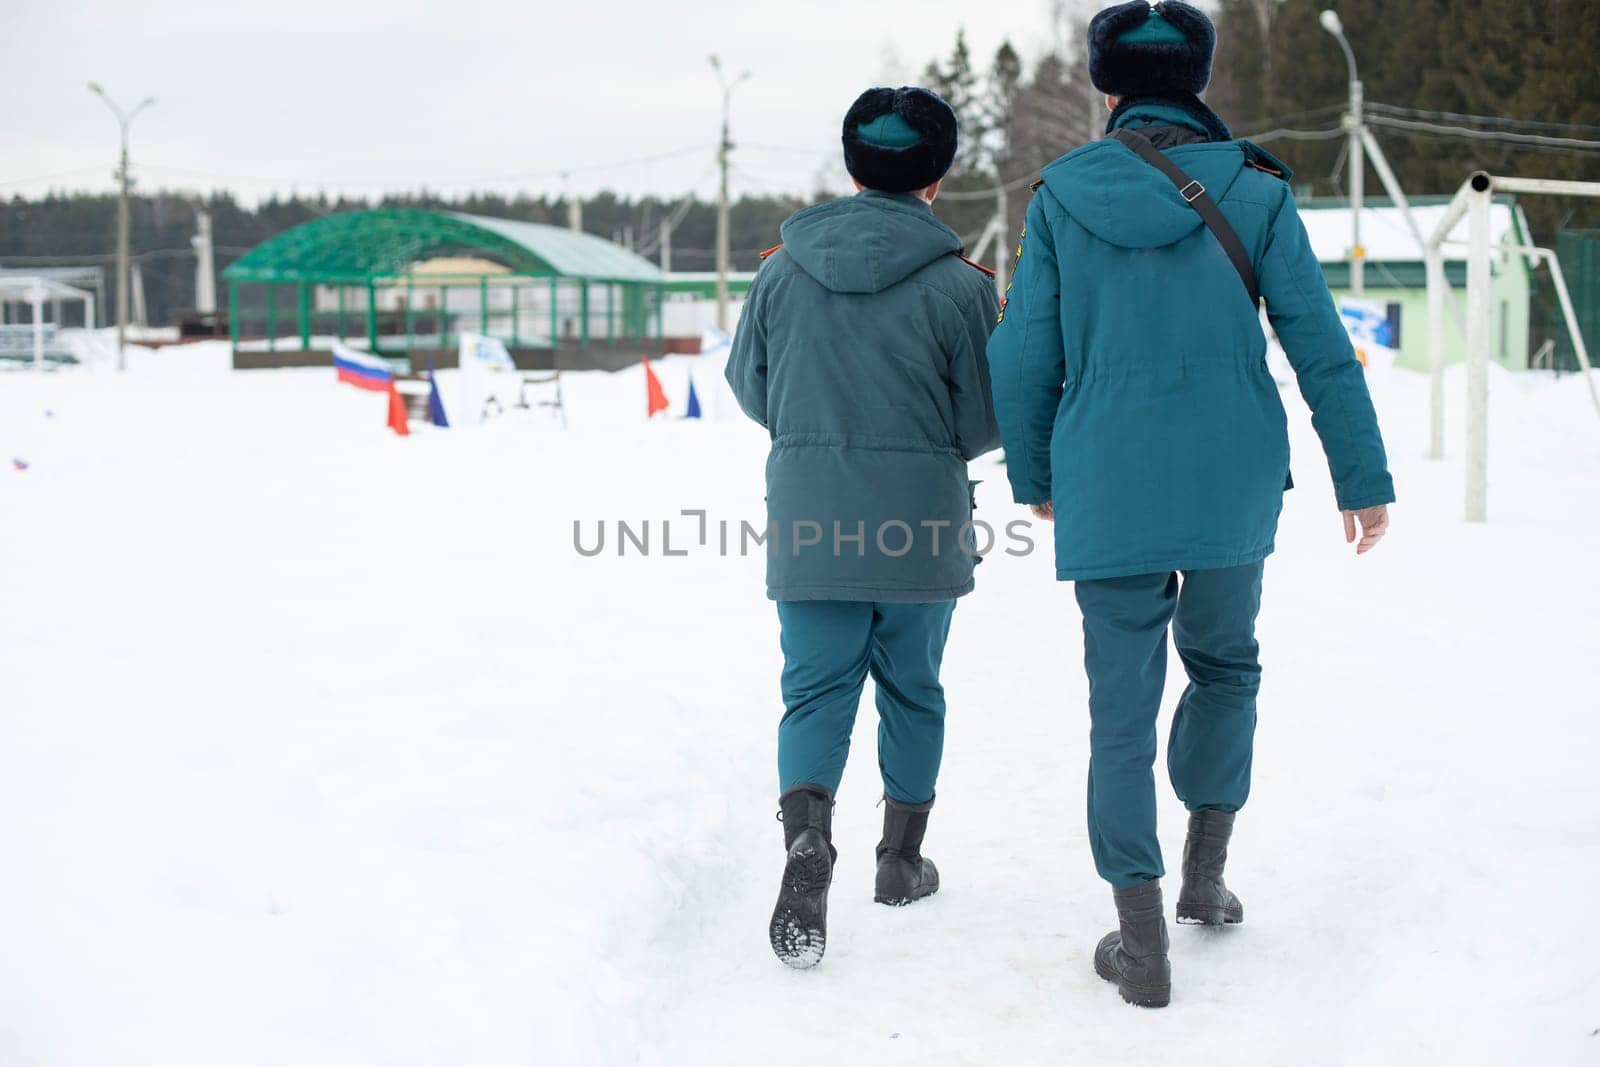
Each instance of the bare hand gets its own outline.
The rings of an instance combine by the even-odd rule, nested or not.
[[[1344,511],[1343,516],[1346,539],[1347,543],[1354,543],[1357,538],[1357,523],[1360,527],[1361,537],[1357,550],[1358,556],[1367,553],[1383,538],[1390,526],[1386,504],[1356,511]]]
[[[1042,521],[1055,522],[1055,517],[1052,502],[1047,501],[1042,504],[1029,505],[1030,510],[1034,517]]]

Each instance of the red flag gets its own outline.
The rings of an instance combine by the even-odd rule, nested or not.
[[[647,418],[668,409],[669,403],[659,380],[650,365],[648,358],[643,358],[643,363],[646,377],[647,391]]]
[[[387,424],[397,435],[409,435],[409,428],[405,401],[391,381],[389,389],[389,398]]]

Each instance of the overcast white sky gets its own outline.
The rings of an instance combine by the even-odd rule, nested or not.
[[[809,192],[823,167],[843,178],[837,159],[839,119],[857,92],[896,73],[913,78],[929,57],[946,54],[964,25],[976,59],[985,66],[1004,36],[1029,58],[1044,50],[1051,25],[1050,0],[1019,0],[1007,6],[963,0],[748,0],[688,4],[643,0],[580,3],[545,0],[390,0],[265,0],[248,3],[182,0],[7,0],[0,58],[0,196],[35,194],[50,188],[109,189],[117,145],[116,120],[85,83],[98,80],[126,108],[148,94],[158,101],[133,123],[133,171],[145,187],[234,190],[249,200],[273,191],[373,193],[386,189],[563,191],[565,168],[575,189],[678,196],[693,187],[709,197],[721,95],[706,56],[716,50],[729,70],[753,72],[734,97],[734,138],[749,146],[736,154],[735,190]],[[594,165],[680,151],[685,154],[652,163],[595,170]]]

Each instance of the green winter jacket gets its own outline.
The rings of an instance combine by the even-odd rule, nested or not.
[[[768,595],[775,600],[939,601],[958,597],[973,589],[972,499],[966,462],[999,445],[984,349],[999,305],[991,278],[959,257],[961,240],[915,197],[870,191],[803,210],[783,223],[781,248],[765,261],[752,285],[733,340],[726,376],[745,413],[770,431],[772,442],[766,469],[768,521]]]
[[[1265,363],[1266,343],[1256,310],[1220,244],[1168,179],[1115,139],[1088,145],[1048,165],[1029,208],[1003,320],[989,343],[995,398],[1015,500],[1021,503],[1055,503],[1057,575],[1064,580],[1237,566],[1261,560],[1272,551],[1284,492],[1291,484],[1285,410]],[[1288,354],[1329,462],[1340,509],[1357,509],[1394,501],[1394,489],[1368,388],[1284,179],[1268,171],[1285,168],[1246,141],[1213,141],[1198,134],[1166,154],[1208,190],[1251,254],[1272,324]],[[1136,127],[1164,120],[1134,111],[1123,121]]]

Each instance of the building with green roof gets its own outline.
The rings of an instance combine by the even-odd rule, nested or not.
[[[296,226],[256,246],[222,272],[228,287],[229,326],[236,368],[327,364],[333,339],[402,361],[430,358],[439,366],[453,366],[458,333],[468,331],[501,338],[521,365],[554,366],[557,353],[578,354],[568,365],[610,365],[661,348],[663,303],[669,277],[654,264],[619,245],[590,234],[547,225],[443,211],[388,209],[335,214]],[[449,270],[427,270],[424,264],[449,258]]]

